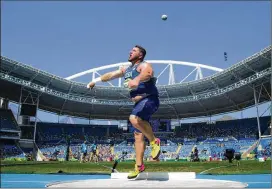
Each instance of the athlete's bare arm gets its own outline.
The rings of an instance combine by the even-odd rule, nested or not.
[[[121,68],[118,70],[117,70],[103,74],[99,79],[98,81],[106,82],[114,79],[119,78],[123,76],[124,76],[124,74],[126,69],[127,68],[123,67]],[[91,88],[92,89],[95,85],[96,81],[90,81],[92,82],[88,83],[87,88]]]
[[[101,80],[102,82],[106,82],[112,80],[123,76],[124,74],[122,70],[120,70],[122,69],[106,73],[101,76]]]
[[[129,82],[129,88],[136,88],[139,84],[141,82],[149,80],[153,75],[153,69],[150,63],[144,62],[146,63],[143,63],[138,67],[140,74],[132,80],[130,81]]]

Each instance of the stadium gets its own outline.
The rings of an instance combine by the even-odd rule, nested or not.
[[[87,72],[72,75],[68,78],[62,78],[8,58],[1,56],[1,78],[0,82],[1,110],[1,156],[2,162],[12,162],[16,164],[20,162],[43,162],[52,163],[69,161],[87,164],[100,164],[105,163],[110,166],[116,160],[120,160],[119,164],[133,162],[135,157],[133,145],[133,135],[128,118],[133,104],[129,100],[127,91],[122,85],[116,86],[98,86],[93,90],[86,89],[86,84],[71,80]],[[160,163],[195,162],[214,162],[251,161],[271,162],[271,117],[258,115],[258,105],[264,103],[271,102],[271,45],[226,69],[217,71],[217,73],[188,82],[172,83],[170,81],[173,76],[169,77],[169,85],[158,85],[162,105],[152,119],[151,123],[154,133],[162,139],[162,153],[160,157]],[[107,119],[116,120],[118,124],[107,124],[106,125],[39,122],[36,112],[40,110],[51,112],[57,115],[65,115],[93,120],[98,119]],[[245,109],[256,106],[258,117],[235,120],[209,120],[205,122],[185,123],[180,122],[182,118],[208,116]],[[80,145],[87,140],[88,154],[83,161],[80,152]],[[91,158],[91,147],[94,142],[97,146],[97,159]],[[10,102],[18,104],[18,113],[14,113],[9,107]],[[145,161],[150,162],[149,152],[149,145],[145,153]],[[94,78],[99,68],[90,70]],[[171,67],[174,61],[163,61]],[[111,67],[128,64],[124,62]],[[205,65],[196,65],[197,69]]]
[[[271,7],[268,2],[210,2],[126,1],[122,2],[86,1],[42,1],[38,2],[26,1],[3,1],[1,6],[1,45],[0,82],[0,104],[1,188],[222,188],[271,188],[271,82],[272,78],[271,53]]]

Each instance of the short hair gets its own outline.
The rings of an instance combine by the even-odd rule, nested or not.
[[[143,47],[139,45],[135,45],[135,47],[139,49],[142,54],[143,57],[142,58],[143,61],[146,55],[146,51],[144,47],[143,49]]]

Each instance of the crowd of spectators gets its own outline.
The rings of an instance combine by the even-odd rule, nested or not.
[[[195,123],[189,123],[181,124],[181,126],[175,128],[175,137],[182,139],[187,138],[202,140],[205,140],[206,138],[223,137],[235,137],[236,139],[253,138],[257,138],[258,134],[258,130],[257,119],[255,118],[245,118],[247,119],[234,120],[222,121],[218,121],[214,123],[203,122]],[[268,116],[264,116],[266,117],[260,117],[261,133],[265,131],[268,127],[270,122],[270,117]]]
[[[220,121],[212,123],[191,123],[183,124],[179,127],[176,127],[174,132],[157,132],[156,136],[164,139],[169,142],[174,142],[170,145],[165,145],[162,155],[162,159],[181,157],[190,157],[194,145],[198,146],[199,152],[199,157],[223,157],[225,148],[233,148],[237,151],[244,151],[257,140],[258,128],[256,118],[249,118],[238,120]],[[133,133],[125,132],[117,126],[93,125],[63,124],[64,123],[37,123],[36,142],[38,143],[44,157],[51,160],[56,160],[59,158],[64,158],[67,150],[67,136],[71,141],[70,156],[74,159],[79,159],[80,155],[80,145],[85,139],[89,144],[98,143],[97,152],[98,161],[109,161],[121,155],[125,151],[129,152],[127,157],[134,158],[134,151],[133,146],[128,146],[125,141],[133,138]],[[27,156],[27,153],[23,153],[22,150],[15,145],[5,145],[1,153],[1,158],[15,157],[20,156]],[[1,128],[15,128],[18,126],[13,122],[14,118],[10,115],[11,111],[0,111],[1,123]],[[267,156],[271,155],[271,143],[261,143],[262,149],[258,151],[258,156]],[[270,116],[260,118],[261,127],[261,131],[265,130],[269,127]],[[33,129],[22,129],[21,138],[33,138]],[[156,125],[153,131],[158,131],[158,121],[152,119],[152,125]],[[125,145],[117,147],[121,142],[125,142]],[[177,144],[183,144],[179,151]],[[144,155],[148,159],[148,150]],[[91,151],[89,145],[88,150]],[[244,140],[246,139],[253,139],[251,140]]]
[[[1,153],[1,159],[14,158],[20,158],[25,157],[25,155],[23,151],[15,144],[5,144],[2,146]]]

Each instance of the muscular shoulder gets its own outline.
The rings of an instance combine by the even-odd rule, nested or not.
[[[152,72],[153,71],[152,66],[151,64],[147,62],[144,62],[140,64],[138,68],[138,71],[142,72],[140,71],[144,70],[150,72]]]
[[[129,65],[123,66],[121,66],[119,70],[124,74],[126,71],[131,65],[130,63]]]

